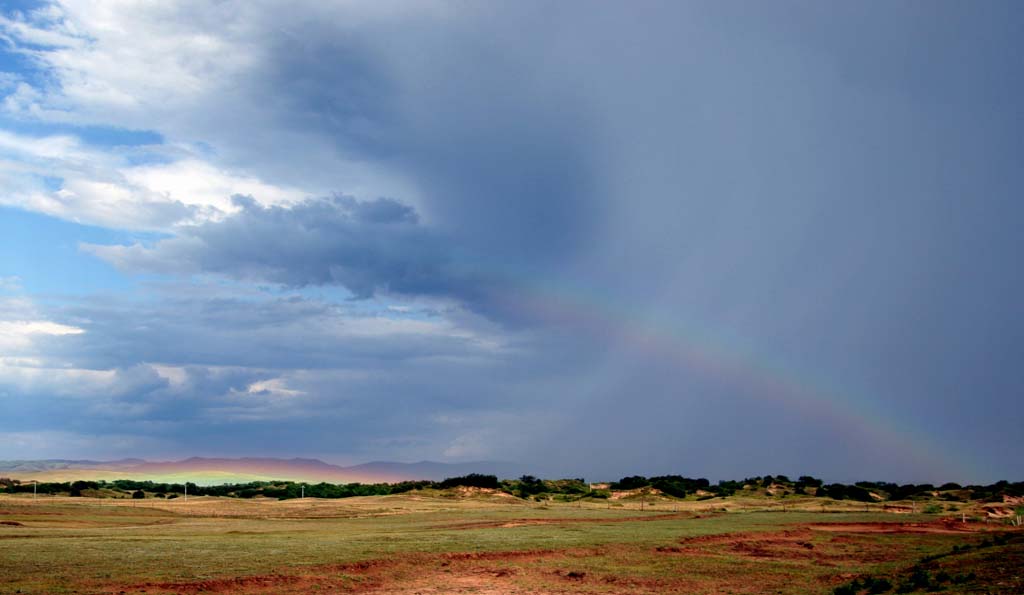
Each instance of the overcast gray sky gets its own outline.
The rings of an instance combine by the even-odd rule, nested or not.
[[[712,477],[807,473],[835,480],[978,481],[1022,478],[1024,442],[1019,413],[1024,371],[1024,270],[1021,266],[1024,10],[1019,2],[165,2],[5,2],[0,15],[0,459],[222,456],[309,456],[343,464],[371,460],[514,461],[544,474],[597,477],[665,473]]]

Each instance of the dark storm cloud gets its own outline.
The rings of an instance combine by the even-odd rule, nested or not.
[[[141,304],[83,305],[49,317],[87,332],[47,339],[45,351],[87,367],[116,369],[143,427],[147,413],[197,426],[187,434],[203,446],[260,453],[266,434],[307,441],[314,456],[342,432],[347,451],[413,458],[479,453],[549,464],[560,473],[680,472],[719,475],[810,472],[832,478],[914,480],[990,480],[1022,472],[1020,461],[1004,455],[1024,448],[1013,412],[1022,380],[1024,268],[1019,267],[1022,172],[1020,6],[996,1],[979,8],[944,2],[831,6],[799,2],[732,4],[643,4],[523,3],[460,6],[458,12],[387,11],[366,16],[327,4],[257,12],[239,31],[253,31],[259,59],[232,77],[230,89],[170,121],[178,136],[207,139],[224,161],[281,184],[313,180],[345,193],[345,165],[373,163],[375,175],[400,179],[410,192],[393,200],[337,197],[274,207],[239,198],[237,212],[148,245],[88,247],[125,270],[214,275],[302,288],[343,286],[360,298],[429,299],[464,303],[435,317],[451,328],[416,333],[341,332],[360,323],[353,311],[313,300],[187,299],[170,293]],[[181,384],[151,378],[144,368],[152,362],[188,368]],[[503,322],[532,316],[531,326],[490,328],[476,314]],[[736,363],[732,375],[709,371],[720,359]],[[241,367],[238,378],[224,380],[217,367]],[[480,433],[516,439],[489,445]],[[876,441],[876,426],[889,428],[885,441]]]
[[[240,455],[251,452],[247,436],[269,432],[278,440],[302,436],[302,441],[283,445],[279,453],[373,457],[385,451],[393,456],[412,457],[424,450],[440,456],[464,435],[479,431],[493,420],[521,417],[520,408],[544,397],[516,395],[517,373],[509,370],[512,360],[530,369],[529,356],[508,351],[486,335],[455,327],[441,319],[393,318],[353,311],[346,307],[299,297],[272,299],[257,295],[169,297],[151,302],[108,298],[67,305],[48,311],[47,317],[76,320],[83,333],[40,342],[40,351],[59,364],[56,369],[41,369],[23,378],[0,375],[0,413],[7,424],[24,432],[46,431],[74,435],[143,435],[164,445],[184,441],[206,452]],[[495,451],[456,445],[457,459]],[[511,377],[507,387],[482,389],[489,381]],[[488,442],[493,445],[508,444],[514,437]],[[155,445],[149,456],[164,455]]]
[[[370,162],[411,182],[423,221],[416,226],[417,212],[396,201],[315,200],[292,209],[245,206],[238,216],[181,232],[182,242],[168,241],[149,254],[141,249],[99,251],[118,264],[166,271],[182,262],[194,269],[297,285],[335,283],[364,298],[382,290],[401,294],[451,297],[497,320],[519,323],[528,319],[506,277],[564,276],[575,258],[590,251],[605,214],[605,198],[597,191],[602,177],[596,114],[585,83],[565,74],[586,47],[564,51],[563,25],[536,26],[533,10],[511,9],[506,23],[489,9],[468,7],[460,18],[439,22],[414,14],[360,20],[360,27],[350,27],[342,9],[336,16],[286,15],[291,24],[267,32],[265,59],[236,84],[247,97],[267,98],[254,113],[229,107],[225,118],[259,118],[249,124],[227,127],[209,123],[213,134],[231,136],[243,129],[265,129],[262,135],[225,142],[228,155],[243,154],[264,173],[305,170],[308,151],[296,152],[287,145],[263,145],[267,141],[302,133],[332,144],[343,157]],[[376,226],[378,219],[355,221],[356,211],[373,209],[377,216],[390,216],[386,209],[403,209],[406,225]],[[518,31],[514,37],[491,33]]]
[[[585,87],[565,75],[573,56],[562,53],[563,26],[537,23],[534,10],[512,7],[500,16],[485,6],[466,6],[458,19],[437,20],[412,13],[384,19],[366,19],[357,29],[327,20],[304,20],[301,38],[286,32],[274,34],[270,43],[275,49],[247,83],[255,94],[275,97],[274,121],[285,129],[313,131],[331,140],[342,154],[368,158],[412,181],[420,193],[428,218],[479,260],[540,268],[562,261],[586,245],[603,210],[593,193],[598,176],[594,117]]]
[[[359,201],[349,197],[313,199],[287,207],[258,205],[252,198],[235,196],[232,203],[240,209],[218,221],[181,229],[176,237],[159,241],[149,248],[137,244],[129,247],[88,245],[84,248],[126,270],[148,272],[217,273],[231,278],[278,283],[295,287],[332,284],[344,287],[360,298],[368,298],[379,292],[463,298],[472,301],[473,280],[452,261],[450,247],[440,238],[418,224],[415,210],[394,200],[381,198],[373,201]]]
[[[339,305],[294,296],[277,298],[226,295],[205,297],[167,296],[151,301],[120,300],[115,298],[92,300],[62,309],[58,315],[78,322],[83,334],[52,338],[43,343],[46,352],[82,368],[105,369],[154,362],[174,366],[213,366],[270,369],[375,369],[411,359],[437,357],[466,358],[489,357],[488,346],[494,341],[487,331],[456,327],[442,319],[397,318],[380,313],[361,313]]]

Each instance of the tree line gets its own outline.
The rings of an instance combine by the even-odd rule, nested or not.
[[[612,491],[656,491],[675,498],[694,496],[700,500],[730,496],[744,490],[761,490],[778,497],[805,495],[831,499],[870,502],[938,498],[954,501],[980,500],[985,501],[1001,501],[1004,496],[1024,496],[1024,482],[1000,481],[989,485],[929,484],[897,484],[889,482],[826,483],[812,476],[801,476],[793,480],[784,475],[768,475],[735,480],[723,480],[713,483],[704,478],[690,478],[678,475],[666,475],[649,477],[634,475],[606,484],[591,485],[581,478],[548,480],[529,475],[514,479],[500,480],[494,475],[472,473],[439,481],[420,480],[391,483],[306,483],[290,481],[260,481],[204,486],[193,483],[168,483],[123,479],[109,481],[39,482],[22,482],[16,479],[0,478],[0,493],[26,493],[107,496],[173,498],[189,495],[245,498],[266,497],[284,500],[302,497],[323,498],[340,498],[397,494],[423,489],[446,490],[462,487],[495,490],[526,499],[554,499],[608,498]]]

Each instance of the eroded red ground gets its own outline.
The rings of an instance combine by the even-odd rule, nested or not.
[[[854,568],[908,560],[908,554],[895,545],[879,547],[878,535],[916,535],[925,538],[955,533],[970,534],[983,528],[947,521],[928,523],[819,523],[796,525],[785,530],[711,535],[679,539],[675,544],[652,547],[616,545],[587,549],[434,554],[407,554],[355,563],[284,569],[265,575],[187,582],[102,585],[100,591],[116,595],[132,593],[162,594],[233,593],[257,594],[314,592],[412,595],[454,593],[544,595],[578,593],[732,593],[736,594],[826,592],[834,585],[857,576]]]

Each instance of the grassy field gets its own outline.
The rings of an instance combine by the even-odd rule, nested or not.
[[[864,578],[889,580],[892,592],[913,587],[920,593],[934,587],[952,593],[1024,593],[1024,541],[1018,531],[999,525],[929,514],[893,514],[859,504],[830,503],[827,507],[814,498],[794,499],[783,506],[754,499],[644,503],[616,503],[538,504],[496,494],[417,493],[336,500],[249,500],[208,498],[127,500],[20,496],[0,496],[0,594],[29,593],[335,593],[624,593],[828,593],[854,585],[853,593],[882,588]]]

